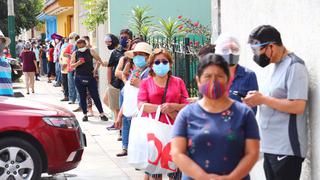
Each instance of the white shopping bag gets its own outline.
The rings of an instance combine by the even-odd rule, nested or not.
[[[129,138],[128,157],[128,163],[135,167],[135,168],[142,169],[151,174],[163,174],[172,173],[177,171],[177,166],[173,162],[170,154],[171,146],[170,147],[172,125],[171,125],[168,116],[167,119],[169,124],[166,124],[159,121],[160,113],[160,105],[158,108],[154,120],[149,114],[149,117],[141,117],[143,110],[144,106],[142,106],[137,116],[132,119]]]
[[[127,117],[132,117],[136,115],[138,111],[138,102],[137,98],[138,96],[139,88],[135,87],[130,84],[130,81],[127,81],[124,87],[124,95],[122,107],[123,111],[123,115]]]

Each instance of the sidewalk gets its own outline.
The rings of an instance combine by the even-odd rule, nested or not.
[[[85,149],[80,165],[75,169],[62,174],[59,174],[53,177],[47,175],[43,175],[43,180],[52,179],[61,180],[65,179],[76,180],[130,180],[128,179],[139,180],[143,179],[144,173],[140,171],[136,171],[133,167],[129,166],[125,157],[119,158],[114,155],[121,151],[121,143],[116,140],[118,136],[118,131],[107,131],[105,128],[113,124],[113,120],[106,122],[101,121],[98,116],[98,112],[94,106],[95,117],[89,117],[89,122],[82,122],[82,113],[74,113],[79,121],[80,125],[87,137],[87,146]],[[23,98],[35,101],[45,102],[61,106],[71,111],[77,108],[77,105],[69,105],[68,102],[59,102],[64,97],[61,91],[61,87],[53,87],[53,85],[47,83],[45,79],[40,80],[42,81],[36,81],[35,86],[35,94],[26,95],[23,83],[14,83],[14,92],[20,92],[26,97],[20,97]],[[112,113],[105,107],[106,114],[110,117]]]

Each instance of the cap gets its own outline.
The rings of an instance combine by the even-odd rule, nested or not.
[[[152,52],[152,46],[149,44],[145,42],[139,42],[141,43],[137,43],[134,49],[130,51],[125,52],[125,56],[132,59],[134,56],[134,52],[141,52],[146,53],[150,55]]]
[[[11,42],[10,38],[4,36],[4,35],[0,29],[0,39],[4,39],[5,41],[5,47],[7,47]]]
[[[278,30],[274,27],[270,25],[262,25],[256,28],[250,33],[248,43],[253,45],[256,44],[271,43],[275,43],[279,45],[283,45],[282,44],[281,36]]]

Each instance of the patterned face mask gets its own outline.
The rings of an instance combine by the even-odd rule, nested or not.
[[[205,96],[211,99],[218,99],[222,97],[226,91],[226,88],[224,84],[219,81],[215,80],[211,81],[208,81],[207,83],[200,85],[199,90],[200,93]]]

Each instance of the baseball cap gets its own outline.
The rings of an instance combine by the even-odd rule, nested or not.
[[[274,27],[270,25],[262,25],[257,27],[250,33],[248,43],[254,45],[259,44],[263,44],[274,43],[280,45],[282,45],[282,41],[281,36],[278,30]]]

